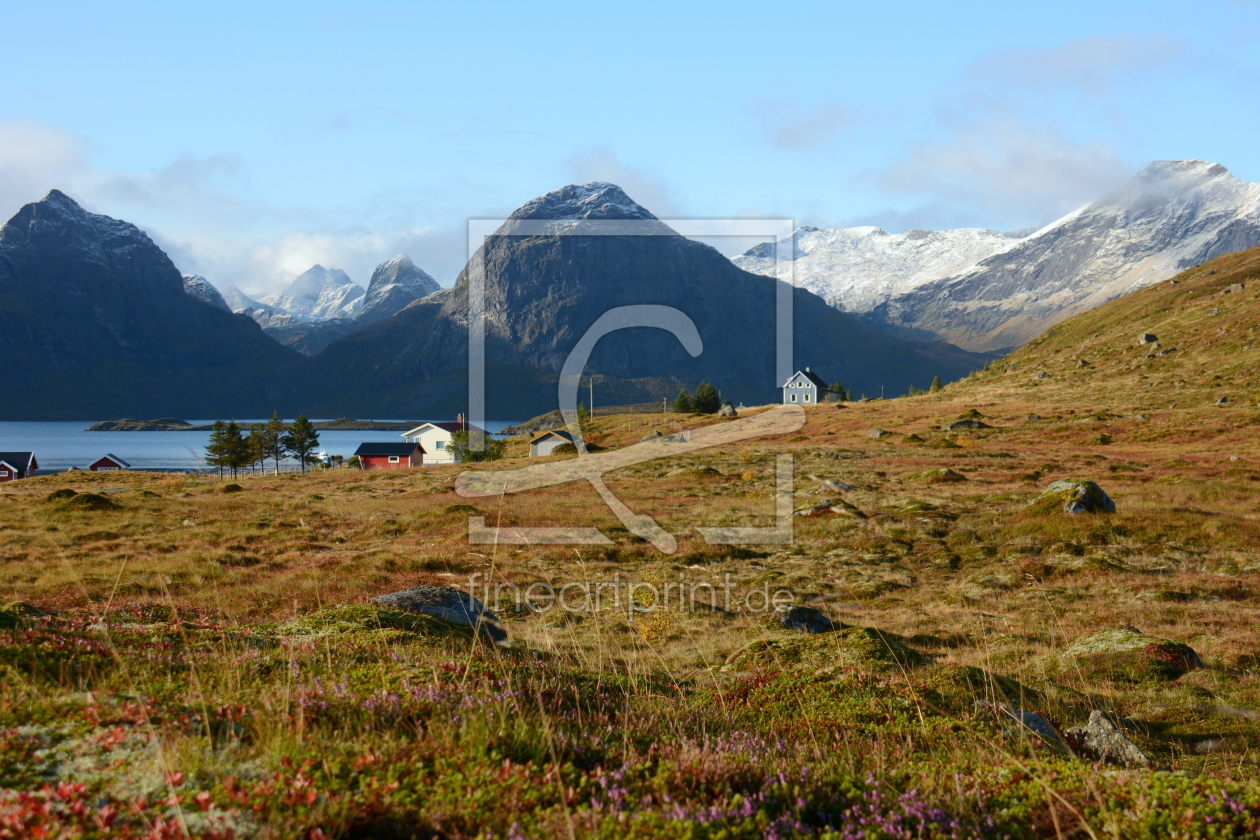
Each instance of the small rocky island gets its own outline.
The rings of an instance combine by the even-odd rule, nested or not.
[[[86,431],[211,431],[212,424],[194,424],[182,419],[168,417],[149,420],[122,419],[98,422],[88,427]],[[381,431],[404,432],[416,427],[420,421],[387,421],[359,420],[351,418],[340,418],[335,420],[314,422],[312,425],[318,430]],[[248,430],[256,424],[241,423],[242,427]]]

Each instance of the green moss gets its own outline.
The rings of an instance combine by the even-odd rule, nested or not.
[[[1127,628],[1109,628],[1086,636],[1076,641],[1062,653],[1062,661],[1083,678],[1135,683],[1174,679],[1202,664],[1196,652],[1186,644],[1158,638]]]
[[[400,631],[404,633],[443,638],[459,636],[472,638],[471,628],[461,627],[426,615],[383,609],[364,604],[349,604],[325,609],[299,617],[278,628],[281,635],[311,638],[374,631]]]
[[[899,637],[868,627],[852,627],[833,632],[780,640],[764,640],[752,643],[731,656],[723,670],[800,669],[823,673],[846,667],[878,672],[918,667],[928,664],[927,657],[903,644]]]

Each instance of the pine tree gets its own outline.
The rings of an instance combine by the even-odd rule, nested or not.
[[[253,426],[245,438],[245,444],[248,455],[248,463],[252,473],[261,467],[265,467],[265,461],[268,456],[264,447],[264,426]]]
[[[584,402],[579,402],[576,411],[576,418],[579,426],[579,430],[583,432],[587,431],[589,427],[590,414]]]
[[[226,424],[221,420],[216,420],[212,426],[212,430],[205,451],[205,460],[208,465],[213,468],[222,476],[224,468],[228,466],[227,454],[228,448],[225,441],[226,431]]]
[[[713,414],[718,412],[721,406],[720,394],[711,384],[703,380],[697,388],[693,403],[694,411],[703,414]]]
[[[286,433],[286,427],[276,411],[272,416],[260,429],[261,442],[264,453],[264,457],[273,459],[276,473],[279,473],[279,462],[286,454],[286,448],[283,439]]]
[[[943,390],[943,383],[940,376],[936,375],[932,381],[930,387],[930,392],[934,393]]]
[[[224,466],[231,469],[233,477],[237,477],[240,470],[251,462],[251,455],[248,444],[242,434],[242,429],[233,419],[224,426],[222,437],[222,460]]]
[[[837,394],[836,399],[843,402],[850,401],[851,396],[840,381],[831,383],[830,390]]]
[[[674,400],[672,409],[673,413],[686,414],[694,413],[695,408],[692,397],[686,389],[683,389]]]
[[[294,422],[288,432],[283,436],[282,441],[286,451],[298,459],[303,472],[305,472],[307,463],[319,445],[319,438],[318,433],[305,415],[300,415]]]

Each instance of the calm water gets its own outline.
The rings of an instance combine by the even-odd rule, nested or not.
[[[210,432],[197,431],[151,432],[129,431],[85,431],[94,421],[0,421],[0,451],[34,451],[41,472],[59,471],[74,467],[84,468],[107,453],[115,455],[138,469],[184,470],[204,468],[203,458]],[[362,442],[402,442],[400,432],[327,430],[319,433],[320,448],[332,455],[351,456]],[[489,421],[484,424],[488,431],[495,432],[518,421]],[[213,421],[189,420],[199,425]]]

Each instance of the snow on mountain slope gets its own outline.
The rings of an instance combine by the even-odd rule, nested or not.
[[[439,290],[440,286],[431,276],[415,265],[407,255],[399,255],[375,267],[362,306],[356,314],[356,320],[363,324],[373,323],[395,314],[409,304]]]
[[[817,294],[833,306],[851,313],[864,313],[927,282],[955,275],[985,258],[1013,247],[1020,241],[998,231],[979,229],[935,231],[914,230],[892,235],[874,226],[829,230],[806,226],[797,229],[790,238],[777,242],[778,254],[791,255],[794,272],[793,284]],[[764,243],[733,259],[737,266],[755,273],[776,276],[776,244]]]
[[[1242,182],[1219,164],[1196,160],[1154,162],[1143,169],[1122,189],[1060,219],[1031,236],[954,276],[924,284],[877,307],[867,318],[913,335],[938,337],[974,351],[998,351],[1022,345],[1058,321],[1164,279],[1219,255],[1260,245],[1260,184]]]
[[[192,297],[205,303],[228,312],[232,311],[219,291],[202,276],[194,274],[183,274],[182,278],[185,292]]]
[[[292,315],[297,320],[317,321],[352,316],[360,306],[366,290],[353,282],[341,269],[327,269],[317,264],[296,278],[286,287],[280,291],[262,298],[258,302]]]

